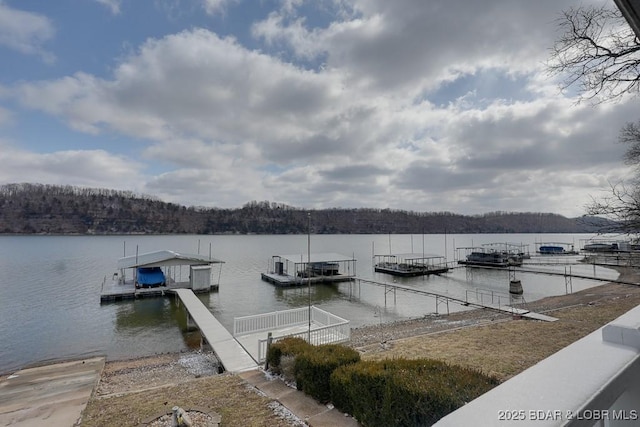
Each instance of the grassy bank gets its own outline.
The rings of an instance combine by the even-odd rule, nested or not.
[[[397,357],[412,358],[432,358],[477,369],[505,380],[606,324],[640,303],[640,286],[607,284],[568,295],[551,297],[529,304],[529,310],[550,315],[560,319],[553,323],[528,320],[515,320],[510,317],[480,310],[435,318],[418,319],[401,323],[360,328],[354,332],[356,347],[366,361]],[[198,378],[187,375],[178,375],[179,367],[171,362],[171,356],[150,359],[108,363],[96,395],[91,399],[84,415],[82,426],[123,425],[134,425],[177,405],[187,408],[199,408],[216,412],[222,415],[223,425],[262,426],[285,426],[300,425],[300,420],[291,419],[279,412],[270,400],[258,393],[237,376],[227,375]],[[629,281],[638,282],[640,277],[635,271],[626,270],[620,278]]]

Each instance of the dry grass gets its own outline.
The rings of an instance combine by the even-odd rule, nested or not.
[[[505,380],[529,367],[616,318],[640,303],[640,287],[609,284],[564,296],[546,298],[529,306],[532,311],[543,312],[561,319],[553,323],[525,320],[512,320],[503,316],[488,316],[486,311],[466,312],[457,317],[465,320],[463,328],[436,333],[429,321],[386,326],[402,336],[412,333],[421,335],[392,340],[381,346],[378,338],[384,334],[377,328],[361,331],[360,335],[375,343],[360,348],[363,359],[402,358],[432,358],[473,368]],[[268,406],[271,400],[259,394],[239,377],[232,375],[210,376],[195,379],[180,373],[174,362],[175,356],[161,356],[156,358],[119,362],[109,362],[103,374],[97,397],[92,398],[84,412],[82,426],[136,425],[169,411],[173,405],[219,413],[222,417],[222,425],[235,426],[290,426],[295,424],[277,414]],[[625,271],[624,280],[640,280],[634,271]],[[477,326],[468,326],[468,319],[475,319]],[[149,388],[145,391],[132,392],[132,389]],[[459,327],[460,323],[453,322],[451,327]]]
[[[363,354],[363,359],[401,358],[433,358],[455,364],[471,367],[504,380],[520,372],[616,318],[640,303],[640,293],[637,288],[621,292],[618,284],[615,292],[607,295],[606,288],[572,296],[581,300],[590,302],[554,311],[549,314],[560,319],[555,322],[546,322],[526,320],[497,321],[491,324],[428,335],[407,338],[389,343],[385,346],[370,346]],[[564,297],[565,303],[570,298]]]
[[[271,400],[258,394],[239,377],[232,375],[222,375],[196,379],[176,385],[118,396],[92,399],[84,410],[81,426],[134,426],[170,411],[172,406],[177,405],[187,409],[197,409],[220,414],[222,418],[222,424],[230,426],[291,426],[289,422],[277,416],[268,405]]]

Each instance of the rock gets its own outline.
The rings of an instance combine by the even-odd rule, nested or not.
[[[193,425],[191,419],[187,413],[181,408],[175,405],[172,409],[173,413],[172,420],[172,427],[192,427]]]

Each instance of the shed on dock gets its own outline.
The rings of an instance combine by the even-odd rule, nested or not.
[[[356,260],[352,257],[336,253],[317,253],[311,255],[310,260],[307,254],[281,255],[274,255],[269,261],[268,272],[261,275],[262,279],[275,285],[280,286],[296,286],[311,283],[326,283],[355,280],[356,274]]]

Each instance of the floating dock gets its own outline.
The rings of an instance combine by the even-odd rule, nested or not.
[[[168,284],[164,286],[145,288],[136,288],[133,281],[128,281],[125,283],[120,283],[116,281],[112,281],[103,283],[100,296],[101,303],[152,297],[161,297],[172,291],[179,289],[192,289],[189,282],[180,282]],[[218,290],[218,283],[206,289],[200,289],[197,293],[209,292]]]
[[[356,274],[356,261],[354,258],[335,253],[320,253],[316,254],[311,254],[310,260],[308,255],[304,254],[286,255],[276,255],[271,258],[269,265],[268,272],[260,274],[262,279],[274,285],[284,287],[309,285],[310,284],[333,283],[349,281],[353,281]]]
[[[401,277],[411,277],[447,273],[449,269],[443,256],[410,253],[406,254],[374,255],[374,271]]]
[[[219,285],[212,280],[212,265],[217,264],[223,265],[223,261],[207,256],[191,254],[183,254],[168,250],[153,252],[120,258],[117,263],[118,270],[110,279],[105,276],[102,284],[100,297],[101,303],[139,298],[164,296],[166,292],[181,289],[190,289],[197,293],[204,293],[217,290]],[[157,282],[154,282],[154,286],[143,286],[138,280],[143,283],[141,271],[145,269],[157,270]],[[185,281],[183,279],[183,266],[184,270]]]

